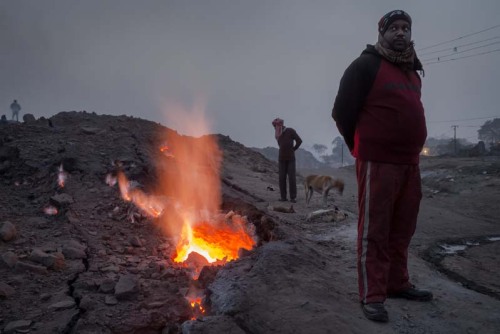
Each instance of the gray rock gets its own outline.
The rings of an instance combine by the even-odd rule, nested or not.
[[[108,305],[114,305],[118,304],[118,301],[116,297],[115,296],[107,295],[105,297],[105,304]]]
[[[62,250],[62,254],[68,259],[82,259],[87,258],[87,253],[86,255],[85,249],[75,247],[67,246],[63,246]]]
[[[62,206],[66,206],[70,204],[74,203],[74,201],[73,197],[67,194],[63,193],[59,194],[57,194],[51,197],[50,200],[56,205],[60,207]]]
[[[105,294],[109,293],[113,293],[115,288],[115,284],[114,280],[107,278],[100,284],[99,288],[99,292],[105,293]]]
[[[134,276],[130,275],[122,275],[119,280],[115,287],[115,296],[118,300],[122,300],[131,299],[137,295],[139,291],[138,281]]]
[[[0,282],[0,299],[6,299],[14,295],[15,294],[15,290],[9,285],[3,282]]]
[[[12,252],[8,251],[8,252],[3,253],[0,258],[0,267],[3,267],[14,268],[18,260],[18,258],[16,254]]]
[[[96,304],[94,300],[88,295],[86,295],[81,298],[79,306],[83,311],[87,311],[92,310],[96,308]]]
[[[71,299],[72,300],[66,300],[58,302],[49,306],[50,309],[61,310],[70,309],[76,306],[76,305],[75,301]]]
[[[36,121],[36,119],[33,114],[28,113],[23,115],[23,121],[26,123],[31,123]]]
[[[21,272],[19,273],[26,272],[31,272],[41,274],[47,274],[48,272],[46,267],[38,265],[35,265],[27,263],[20,261],[18,261],[13,269],[17,272]]]
[[[4,329],[4,333],[8,334],[10,333],[14,333],[18,331],[23,331],[28,330],[32,323],[32,321],[30,320],[16,320],[18,321],[13,321],[8,323],[5,327]]]
[[[135,247],[141,247],[143,246],[141,240],[136,236],[132,236],[129,240],[130,245],[134,246]]]
[[[16,238],[17,236],[17,230],[14,224],[13,225],[10,221],[6,221],[1,224],[0,231],[0,239],[4,241],[10,241]]]
[[[35,248],[30,255],[29,259],[33,262],[39,263],[48,268],[56,270],[62,270],[65,266],[65,259],[63,254],[58,252],[54,253],[47,253],[41,250],[42,249]]]

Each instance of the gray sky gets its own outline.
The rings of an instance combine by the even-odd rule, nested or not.
[[[25,113],[49,117],[61,111],[74,110],[94,111],[99,114],[128,115],[159,122],[184,134],[200,135],[189,128],[193,110],[204,110],[212,133],[221,133],[249,147],[276,146],[271,120],[278,116],[285,120],[285,125],[295,128],[304,141],[306,150],[316,143],[328,145],[338,133],[331,118],[331,110],[340,79],[345,69],[367,45],[376,42],[378,18],[393,9],[404,9],[413,17],[413,38],[426,72],[423,82],[423,99],[430,137],[453,136],[452,125],[459,125],[456,136],[477,142],[477,130],[488,118],[500,117],[499,103],[500,53],[476,54],[500,49],[500,0],[414,0],[410,1],[374,0],[196,0],[163,1],[101,0],[1,0],[0,5],[0,104],[10,120],[9,106],[13,99],[18,99]],[[427,65],[436,56],[450,54],[455,45],[458,51],[478,47],[474,50],[454,55],[467,58]],[[481,31],[498,25],[498,27],[429,49],[420,49]],[[427,53],[445,49],[439,53]],[[482,45],[496,43],[488,47]]]

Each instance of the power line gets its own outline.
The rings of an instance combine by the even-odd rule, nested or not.
[[[441,121],[429,121],[426,123],[438,123],[455,122],[468,121],[475,120],[492,119],[496,118],[500,118],[500,115],[495,115],[497,116],[483,117],[476,118],[462,119],[451,120]]]
[[[488,52],[477,53],[472,55],[464,56],[456,58],[449,59],[440,61],[440,60],[432,62],[424,63],[424,65],[430,65],[434,64],[443,63],[451,61],[473,57],[487,54],[500,51],[500,49],[494,49],[496,50],[486,51]]]
[[[422,48],[416,51],[421,51],[433,48],[437,46],[438,46],[452,42],[468,37],[475,35],[500,27],[500,23],[496,25],[489,28],[484,29],[480,31],[457,37],[453,39],[435,44],[427,47]]]
[[[479,41],[469,43],[455,46],[456,47],[450,47],[436,51],[428,52],[420,54],[419,53],[419,57],[437,53],[451,50],[466,46],[472,45],[488,41],[500,38],[500,36],[496,36],[491,38],[490,38]]]
[[[456,51],[452,53],[445,55],[438,56],[422,60],[422,62],[431,61],[429,60],[437,59],[439,62],[440,58],[449,57],[454,55],[463,53],[478,49],[486,47],[500,43],[500,41],[497,42],[495,42],[481,46],[479,46],[463,50],[459,51]]]

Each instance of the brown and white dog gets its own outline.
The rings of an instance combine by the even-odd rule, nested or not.
[[[321,175],[310,175],[305,178],[304,185],[306,197],[306,205],[308,206],[312,196],[313,192],[317,192],[323,195],[323,201],[325,208],[327,205],[327,198],[329,191],[333,188],[337,188],[338,192],[342,195],[344,188],[344,184],[343,180],[339,179],[332,178],[331,176]]]

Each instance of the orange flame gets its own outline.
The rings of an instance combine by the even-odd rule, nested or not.
[[[183,227],[182,234],[177,246],[177,255],[174,259],[175,262],[184,262],[188,257],[191,252],[195,252],[205,257],[210,264],[219,260],[230,261],[238,258],[238,251],[242,248],[249,250],[253,248],[255,242],[247,228],[248,224],[244,219],[234,214],[233,218],[238,217],[228,224],[224,221],[218,222],[201,222],[194,225],[186,224]]]
[[[119,187],[122,198],[126,201],[132,201],[135,205],[141,209],[147,214],[153,217],[157,217],[160,216],[164,208],[164,202],[153,196],[148,195],[139,189],[135,187],[133,187],[129,181],[123,173],[124,172],[118,171],[117,178]]]
[[[197,317],[202,315],[205,314],[206,311],[202,304],[202,298],[200,297],[192,298],[186,297],[190,303],[194,315],[191,318],[191,320],[196,320]]]
[[[242,248],[249,250],[256,244],[252,237],[253,232],[245,218],[237,215],[229,216],[222,220],[212,218],[217,217],[221,202],[221,189],[219,172],[222,161],[222,154],[216,142],[216,137],[207,135],[197,138],[179,135],[176,131],[167,131],[165,139],[159,149],[162,154],[176,159],[159,159],[158,186],[158,192],[170,198],[175,198],[175,202],[166,201],[164,197],[160,198],[146,194],[125,177],[123,172],[119,171],[116,176],[108,175],[105,182],[112,186],[117,181],[122,198],[126,201],[131,201],[147,214],[153,217],[161,217],[161,221],[169,232],[178,238],[174,262],[184,262],[191,253],[195,252],[206,258],[209,263],[220,261],[230,261],[238,258],[238,251]],[[203,126],[203,122],[191,118],[187,120],[189,125],[196,124]]]

